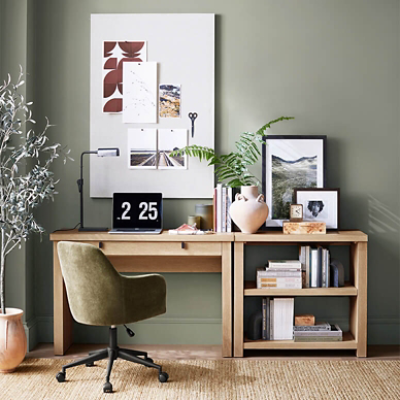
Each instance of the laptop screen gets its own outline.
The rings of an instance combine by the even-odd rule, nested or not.
[[[113,193],[113,229],[162,229],[162,193]]]

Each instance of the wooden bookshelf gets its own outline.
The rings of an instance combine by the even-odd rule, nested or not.
[[[271,350],[276,349],[333,349],[341,349],[356,350],[357,357],[366,357],[367,341],[367,246],[368,236],[360,231],[352,230],[316,235],[288,235],[281,232],[265,232],[254,234],[235,233],[234,258],[234,357],[243,357],[244,350],[259,349]],[[343,334],[343,340],[339,342],[295,342],[291,340],[279,341],[249,340],[244,337],[244,299],[248,296],[268,296],[272,297],[285,296],[295,297],[300,296],[348,296],[350,300],[350,331]],[[257,289],[254,281],[244,281],[244,245],[300,245],[302,244],[341,245],[350,246],[351,251],[350,262],[350,280],[344,287],[338,288],[275,289]]]

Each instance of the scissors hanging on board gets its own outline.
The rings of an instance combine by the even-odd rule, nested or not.
[[[196,119],[198,116],[199,115],[195,112],[190,112],[188,115],[192,122],[191,135],[193,139],[194,136],[194,123]]]

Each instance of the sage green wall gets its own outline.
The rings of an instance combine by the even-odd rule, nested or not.
[[[231,0],[177,1],[87,0],[36,0],[28,18],[33,18],[35,29],[35,83],[36,119],[43,125],[43,116],[47,115],[56,126],[53,130],[54,139],[69,146],[77,160],[81,151],[89,149],[90,13],[216,13],[216,148],[221,151],[231,151],[240,132],[259,128],[264,122],[281,115],[294,115],[296,120],[273,126],[272,134],[324,134],[328,136],[328,186],[341,188],[341,228],[359,228],[369,234],[368,333],[369,343],[399,343],[399,280],[400,206],[399,121],[400,99],[399,1],[331,0],[257,0],[239,1]],[[212,274],[198,275],[168,274],[168,312],[165,316],[137,325],[135,343],[220,343],[220,277]],[[57,200],[38,211],[37,217],[48,231],[73,226],[78,222],[79,214],[76,182],[79,166],[77,162],[56,166],[56,174],[61,180]],[[35,305],[38,339],[46,342],[52,340],[52,248],[47,238],[41,243],[35,237]],[[314,312],[319,317],[347,325],[348,299],[325,299],[315,304],[306,299],[296,302],[296,311]],[[195,200],[167,200],[165,206],[165,227],[172,227],[182,223],[194,209]],[[85,203],[87,221],[110,226],[110,200],[93,200],[86,196]],[[255,247],[246,253],[246,261],[250,272],[268,257],[283,254]],[[105,341],[106,330],[76,326],[76,338],[81,341]],[[253,300],[246,304],[247,315],[259,305]],[[295,248],[288,248],[287,256],[295,254]],[[173,34],[185,34],[174,26]],[[346,252],[337,254],[345,258]]]

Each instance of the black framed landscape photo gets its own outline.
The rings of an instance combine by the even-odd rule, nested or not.
[[[304,217],[305,222],[306,221],[326,222],[326,228],[332,230],[339,230],[340,204],[340,189],[324,189],[310,188],[304,189],[298,188],[300,189],[294,189],[295,198],[295,202],[303,205]]]
[[[282,227],[282,222],[290,219],[290,206],[293,202],[294,188],[323,188],[325,184],[326,172],[325,174],[326,164],[325,160],[326,148],[326,136],[322,135],[267,135],[263,144],[262,153],[263,162],[262,165],[262,172],[263,192],[265,196],[266,202],[270,210],[269,215],[266,221],[265,227]]]

